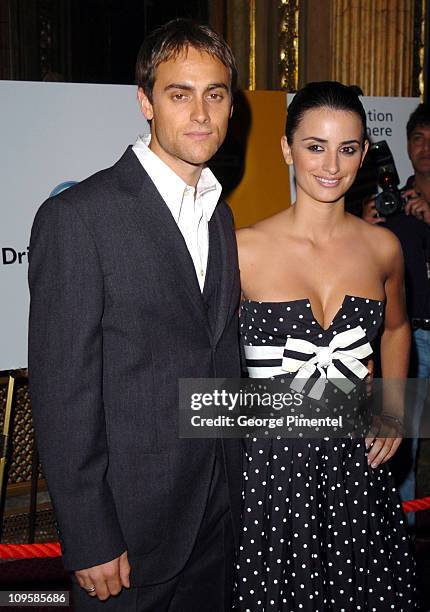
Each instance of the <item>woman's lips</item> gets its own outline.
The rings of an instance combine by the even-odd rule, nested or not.
[[[333,179],[335,178],[329,178],[316,176],[314,175],[316,180],[322,185],[325,187],[335,187],[340,183],[341,179],[342,178]]]

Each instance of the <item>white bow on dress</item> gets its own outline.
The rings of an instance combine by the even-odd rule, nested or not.
[[[302,339],[288,338],[285,346],[281,369],[290,373],[297,372],[290,386],[295,391],[302,392],[306,384],[316,371],[320,375],[308,394],[311,398],[319,400],[324,392],[325,385],[328,380],[345,393],[350,393],[355,385],[336,366],[334,362],[339,361],[358,378],[364,379],[368,373],[368,369],[359,360],[372,355],[372,347],[368,341],[352,349],[348,348],[357,342],[367,338],[361,325],[333,336],[328,346],[318,346],[308,341]],[[302,353],[310,356],[310,358],[303,360],[291,356],[291,352]]]

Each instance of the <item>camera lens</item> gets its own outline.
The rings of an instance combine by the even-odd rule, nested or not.
[[[381,216],[387,216],[391,215],[400,210],[401,210],[402,206],[401,196],[397,192],[391,191],[384,191],[377,195],[375,202],[375,207],[378,212]]]

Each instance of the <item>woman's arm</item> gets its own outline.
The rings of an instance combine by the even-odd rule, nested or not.
[[[249,285],[253,276],[252,273],[252,254],[253,250],[252,245],[252,237],[253,231],[249,228],[244,228],[236,231],[236,235],[238,250],[238,256],[240,276],[241,286],[241,302],[245,300],[249,294]]]
[[[400,244],[395,238],[394,244],[389,257],[389,272],[385,284],[386,301],[385,320],[385,326],[381,341],[381,356],[382,374],[384,378],[397,379],[405,379],[408,375],[411,335],[406,309],[404,283],[403,256]]]
[[[382,415],[383,430],[378,433],[386,436],[387,427],[393,432],[390,437],[381,437],[377,433],[366,438],[366,446],[371,448],[368,455],[368,462],[374,468],[390,459],[398,449],[401,441],[398,432],[402,425],[404,418],[404,382],[408,373],[411,336],[405,301],[403,260],[403,256],[400,244],[394,236],[385,234],[383,244],[383,262],[387,272],[385,284],[386,301],[385,318],[385,325],[381,340],[381,359],[382,373],[384,380],[383,389],[384,407]]]

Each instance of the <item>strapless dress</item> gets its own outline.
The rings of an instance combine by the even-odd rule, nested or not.
[[[343,438],[312,439],[256,438],[246,441],[241,542],[237,564],[235,609],[243,611],[280,612],[375,612],[416,610],[415,566],[399,497],[387,463],[373,469],[368,464],[364,439]],[[347,295],[328,328],[323,329],[314,316],[308,298],[282,302],[258,302],[247,300],[242,304],[240,322],[242,340],[249,376],[259,378],[295,376],[305,362],[312,362],[310,371],[325,373],[329,367],[336,368],[344,382],[360,380],[371,352],[369,348],[378,335],[384,317],[384,302],[373,299]],[[310,376],[306,383],[312,392],[315,380]],[[349,352],[351,359],[344,359],[340,354]]]

